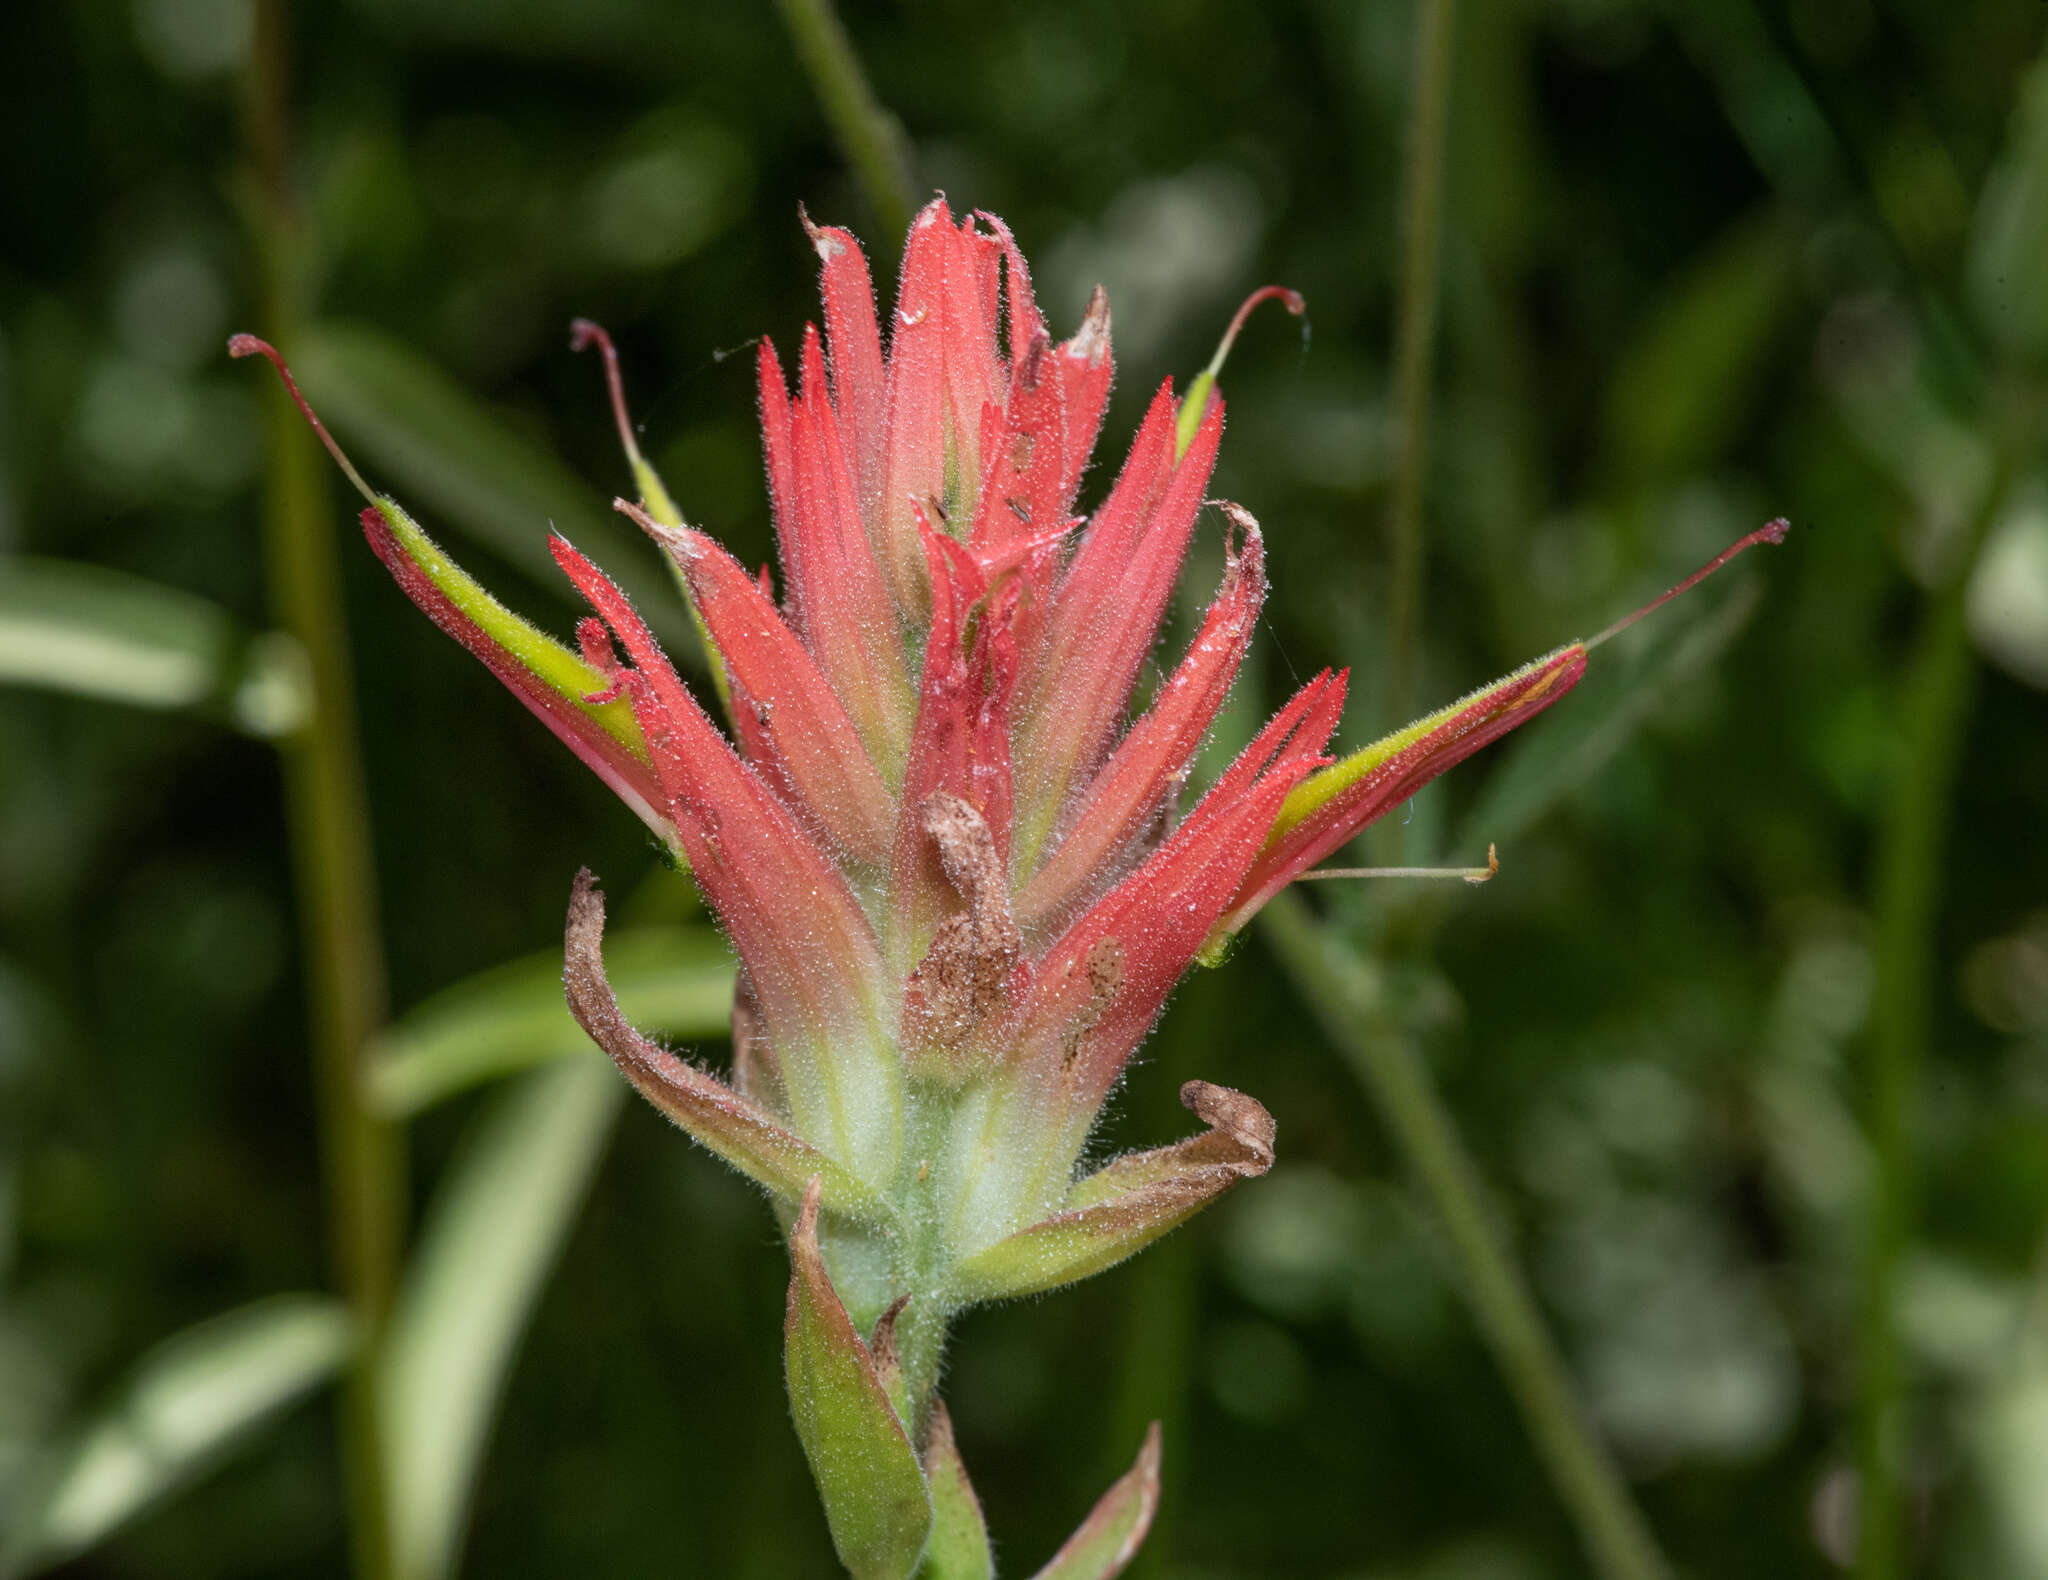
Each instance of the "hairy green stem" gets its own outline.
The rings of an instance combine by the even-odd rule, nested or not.
[[[1420,587],[1423,571],[1422,502],[1427,468],[1440,266],[1443,191],[1456,0],[1418,0],[1411,80],[1412,103],[1401,213],[1403,251],[1394,339],[1396,398],[1400,445],[1387,515],[1390,561],[1389,654],[1383,710],[1389,728],[1407,718],[1417,656]]]
[[[359,1341],[340,1417],[355,1571],[366,1580],[391,1580],[394,1569],[375,1380],[382,1328],[397,1278],[402,1233],[403,1157],[400,1134],[365,1104],[361,1053],[385,1014],[385,979],[370,836],[337,563],[322,463],[311,435],[281,389],[269,392],[264,544],[273,616],[306,655],[312,704],[305,726],[281,748],[305,968],[330,1254],[338,1282],[358,1321]],[[262,269],[264,331],[276,344],[291,345],[295,323],[295,213],[289,178],[288,71],[283,0],[259,4],[248,86],[247,134],[253,179],[252,208]]]
[[[838,143],[887,232],[899,238],[906,233],[917,205],[906,136],[900,123],[877,99],[862,70],[860,60],[830,0],[777,0],[794,46]]]
[[[1283,892],[1262,913],[1264,936],[1367,1091],[1441,1223],[1477,1323],[1509,1385],[1542,1462],[1575,1522],[1595,1570],[1605,1580],[1668,1580],[1670,1569],[1575,1392],[1566,1366],[1486,1207],[1484,1185],[1405,1028],[1390,1013],[1372,976],[1314,919],[1298,896]]]
[[[1867,1052],[1867,1122],[1874,1167],[1862,1298],[1856,1444],[1859,1486],[1856,1572],[1860,1580],[1893,1580],[1908,1569],[1902,1491],[1909,1469],[1908,1370],[1896,1324],[1897,1285],[1917,1214],[1918,1172],[1914,1124],[1927,1048],[1942,857],[1976,675],[1963,615],[1969,573],[2004,492],[2002,479],[1990,491],[1968,538],[1927,611],[1905,679],[1901,715],[1901,765],[1879,836],[1876,860],[1876,968]]]

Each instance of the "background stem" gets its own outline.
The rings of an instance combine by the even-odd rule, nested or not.
[[[1895,1321],[1899,1272],[1913,1234],[1919,1184],[1914,1121],[1927,1049],[1942,857],[1976,675],[1965,623],[1965,593],[1979,548],[2004,492],[2002,479],[1993,486],[1962,550],[1928,609],[1905,680],[1899,744],[1901,767],[1879,837],[1876,884],[1876,963],[1867,1069],[1867,1122],[1874,1167],[1861,1321],[1856,1447],[1859,1478],[1857,1573],[1861,1580],[1889,1580],[1905,1572],[1908,1550],[1903,1491],[1910,1465],[1907,1367]]]
[[[777,0],[794,46],[837,141],[886,231],[895,239],[906,234],[917,205],[910,165],[908,140],[899,121],[882,106],[867,81],[858,56],[829,0]]]
[[[1447,1243],[1481,1332],[1514,1395],[1535,1446],[1602,1580],[1668,1580],[1670,1569],[1574,1391],[1567,1368],[1485,1205],[1483,1183],[1406,1030],[1382,1009],[1376,983],[1315,921],[1298,896],[1283,892],[1262,912],[1263,933],[1372,1100],[1446,1232]]]
[[[1390,567],[1388,670],[1382,711],[1388,729],[1406,719],[1414,684],[1423,557],[1422,499],[1428,463],[1434,339],[1439,285],[1444,174],[1456,0],[1418,0],[1411,78],[1412,101],[1401,215],[1403,251],[1394,339],[1399,450],[1387,514]]]
[[[386,1013],[386,992],[372,849],[330,506],[314,439],[281,389],[268,397],[265,551],[273,617],[304,651],[313,703],[304,729],[282,744],[284,782],[304,959],[330,1252],[335,1275],[359,1325],[359,1339],[340,1419],[355,1570],[367,1580],[385,1580],[394,1573],[375,1383],[383,1324],[395,1285],[402,1237],[403,1159],[400,1133],[365,1106],[361,1052]],[[261,264],[264,333],[289,349],[297,326],[297,222],[289,171],[289,73],[283,0],[261,0],[249,75],[247,133],[254,178],[253,218]]]

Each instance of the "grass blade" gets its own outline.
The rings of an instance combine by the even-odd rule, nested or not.
[[[31,1491],[10,1510],[10,1529],[0,1553],[0,1576],[24,1575],[84,1552],[141,1513],[203,1475],[292,1404],[337,1374],[352,1349],[354,1328],[345,1305],[334,1299],[309,1293],[271,1297],[207,1320],[168,1339],[144,1356],[124,1386],[26,1479]]]
[[[453,1572],[495,1410],[521,1335],[564,1242],[628,1090],[608,1064],[594,1058],[561,1061],[532,1072],[496,1098],[477,1120],[436,1196],[387,1325],[378,1383],[385,1434],[385,1473],[398,1571],[413,1580],[437,1580]]]
[[[297,648],[277,633],[250,637],[225,611],[196,596],[103,567],[47,559],[15,558],[0,561],[0,685],[32,686],[157,710],[191,710],[220,719],[256,736],[272,738],[289,734],[303,724],[311,704]]]

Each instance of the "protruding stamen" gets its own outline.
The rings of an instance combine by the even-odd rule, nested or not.
[[[1270,284],[1254,292],[1243,302],[1227,328],[1210,363],[1204,371],[1212,379],[1219,376],[1236,339],[1252,311],[1266,300],[1281,300],[1293,316],[1300,317],[1306,312],[1305,298],[1297,290]]]
[[[1394,878],[1447,880],[1458,879],[1473,885],[1483,884],[1498,874],[1500,867],[1496,846],[1490,842],[1488,862],[1485,867],[1467,868],[1390,867],[1370,868],[1327,868],[1310,870],[1299,874],[1295,881],[1334,879],[1359,879]]]
[[[1746,549],[1760,542],[1781,544],[1789,530],[1789,522],[1781,516],[1741,538],[1693,573],[1658,597],[1617,621],[1582,645],[1590,651],[1696,585]]]
[[[571,350],[580,351],[594,344],[598,347],[604,360],[607,383],[616,426],[625,453],[636,470],[643,464],[627,406],[618,356],[614,343],[606,330],[594,321],[580,318],[571,323]]]
[[[380,506],[380,499],[370,488],[301,393],[291,371],[279,352],[266,341],[252,334],[238,333],[229,339],[227,348],[230,356],[237,359],[252,355],[261,355],[270,361],[278,373],[286,390],[324,446],[359,493],[374,507]]]

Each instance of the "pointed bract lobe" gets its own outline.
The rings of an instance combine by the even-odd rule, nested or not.
[[[1322,751],[1342,707],[1345,677],[1325,672],[1304,688],[1250,743],[1171,837],[1132,874],[1088,910],[1046,953],[1019,1039],[1019,1059],[1063,1085],[1070,1107],[1069,1158],[1075,1153],[1102,1100],[1240,886],[1291,789],[1323,762]],[[1078,990],[1100,967],[1101,947],[1113,940],[1119,952],[1116,984],[1107,998]],[[1083,1036],[1071,1036],[1076,1013],[1088,1019]]]
[[[791,582],[792,600],[800,609],[799,630],[851,716],[879,770],[891,784],[900,783],[915,702],[902,632],[873,546],[858,507],[842,427],[826,394],[824,360],[815,331],[806,329],[801,370],[801,393],[792,413],[794,517],[779,528],[802,539],[796,562],[802,580]]]
[[[1049,1564],[1039,1571],[1033,1580],[1114,1580],[1136,1556],[1156,1515],[1160,1495],[1161,1433],[1157,1420],[1150,1424],[1135,1465],[1107,1491],[1086,1520]]]
[[[462,571],[396,504],[386,500],[360,514],[368,543],[408,597],[442,629],[472,653],[669,845],[676,835],[645,741],[629,704],[618,698],[594,703],[609,687],[604,674],[503,606]]]
[[[1054,359],[1050,338],[1032,292],[1028,267],[1007,226],[997,216],[978,212],[1002,249],[1008,306],[1009,391],[1003,405],[988,404],[983,411],[978,501],[967,538],[985,558],[1004,545],[1060,525],[1072,498],[1067,464],[1067,388]]]
[[[776,537],[790,603],[790,619],[799,635],[809,642],[809,611],[804,593],[816,573],[802,558],[810,536],[805,530],[803,506],[799,495],[792,405],[783,371],[772,342],[764,335],[757,350],[757,383],[765,465]]]
[[[1028,269],[1006,226],[992,215],[982,216],[1005,250],[1009,301],[1010,395],[1005,409],[985,408],[981,487],[970,536],[988,578],[995,582],[1010,555],[1020,581],[1019,606],[1011,625],[1022,672],[1031,673],[1039,661],[1044,624],[1061,560],[1054,546],[1075,522],[1072,514],[1082,476],[1094,447],[1113,377],[1107,295],[1096,286],[1080,327],[1069,341],[1049,350],[1044,321],[1032,298]]]
[[[1007,343],[1011,360],[1016,360],[1035,335],[1045,333],[1046,324],[1036,302],[1028,265],[1007,224],[997,215],[978,209],[973,217],[988,228],[1001,248],[1007,304]]]
[[[1174,1145],[1120,1158],[1072,1186],[1060,1211],[974,1255],[958,1269],[963,1293],[973,1300],[1006,1299],[1037,1293],[1088,1277],[1129,1257],[1183,1222],[1239,1181],[1264,1175],[1274,1161],[1275,1124],[1264,1107],[1243,1093],[1193,1080],[1182,1087],[1182,1102],[1211,1129]]]
[[[1543,657],[1463,699],[1344,758],[1304,781],[1287,799],[1258,860],[1218,929],[1222,934],[1235,933],[1281,888],[1451,767],[1559,700],[1584,676],[1587,655],[1583,644],[1574,643]]]
[[[981,448],[982,469],[968,538],[979,555],[992,556],[1013,543],[1065,525],[1063,388],[1053,371],[1053,354],[1049,338],[1039,329],[1022,350],[1013,367],[1007,399],[1001,407],[987,406]]]
[[[785,1368],[792,1413],[826,1511],[835,1550],[855,1580],[908,1580],[924,1551],[932,1523],[932,1504],[919,1460],[878,1376],[872,1358],[835,1291],[820,1254],[817,1227],[821,1190],[815,1180],[806,1194],[790,1236],[791,1274],[785,1321]]]
[[[1113,379],[1110,307],[1106,291],[1098,284],[1093,290],[1079,330],[1059,348],[1054,364],[1055,373],[1064,387],[1063,403],[1066,415],[1064,485],[1066,499],[1072,501],[1093,451]]]
[[[821,280],[831,372],[832,400],[851,466],[851,482],[861,522],[871,534],[876,533],[883,481],[888,391],[870,273],[864,254],[853,236],[842,228],[814,226],[805,214],[803,223],[821,262]],[[879,552],[880,538],[873,538]]]
[[[1186,778],[1204,736],[1227,697],[1252,638],[1266,592],[1263,545],[1257,522],[1234,504],[1220,504],[1243,535],[1228,555],[1223,582],[1181,664],[1159,691],[1153,705],[1124,738],[1055,833],[1056,843],[1015,900],[1019,924],[1028,929],[1046,926],[1117,879],[1133,857],[1138,840]]]
[[[1173,404],[1169,387],[1162,387],[1144,421],[1125,466],[1055,591],[1036,673],[1025,689],[1029,701],[1017,756],[1024,777],[1018,786],[1020,860],[1035,861],[1070,789],[1091,771],[1108,746],[1172,593],[1214,464],[1223,421],[1220,401],[1204,422],[1188,454],[1176,466],[1172,452]]]
[[[787,1202],[799,1201],[810,1179],[820,1178],[826,1199],[835,1210],[881,1222],[887,1215],[878,1199],[834,1161],[780,1124],[772,1115],[701,1070],[648,1041],[625,1019],[607,980],[601,954],[606,904],[588,868],[576,875],[565,930],[565,990],[571,1012],[584,1031],[602,1048],[641,1094],[704,1147]]]
[[[933,1399],[927,1430],[923,1461],[934,1509],[932,1533],[917,1580],[994,1580],[994,1563],[983,1513],[957,1448],[950,1416],[942,1400]]]
[[[870,926],[841,873],[712,725],[616,586],[559,536],[550,543],[557,560],[619,638],[634,666],[613,676],[632,699],[694,875],[723,922],[759,999],[765,1028],[778,1056],[796,1127],[871,1184],[889,1178],[895,1165],[901,1081],[880,1023],[880,962]]]
[[[736,693],[744,696],[767,746],[798,795],[798,805],[850,860],[876,867],[886,858],[896,806],[839,698],[758,583],[729,553],[700,531],[663,528],[630,506],[625,507],[670,555],[687,581],[730,672]]]
[[[972,219],[955,228],[944,199],[936,199],[916,218],[907,240],[898,297],[889,337],[887,439],[879,542],[893,596],[911,625],[922,625],[927,593],[912,507],[935,505],[950,517],[971,509],[980,472],[979,448],[984,407],[1000,401],[1004,386],[996,341],[1001,247],[996,238],[979,233]]]
[[[1000,327],[999,303],[1003,256],[1000,240],[983,232],[971,215],[952,229],[943,282],[946,438],[957,453],[946,460],[947,502],[957,498],[962,508],[971,508],[974,487],[982,472],[978,441],[985,410],[1003,399],[1007,382],[999,343]]]

